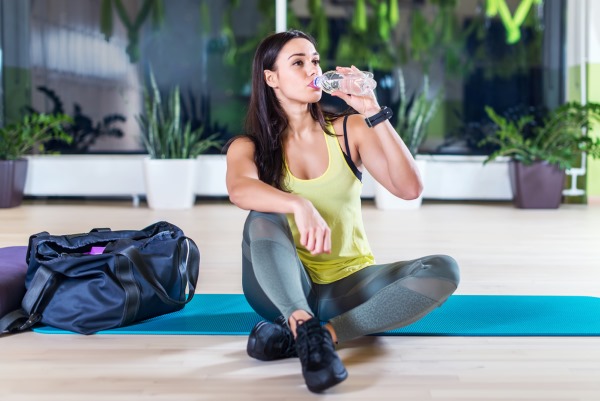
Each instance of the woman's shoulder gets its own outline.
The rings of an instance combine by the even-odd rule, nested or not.
[[[239,151],[250,150],[254,151],[255,147],[254,141],[250,137],[246,135],[240,135],[233,138],[229,141],[225,147],[225,152],[228,153],[231,151],[237,152]]]
[[[343,115],[339,116],[332,120],[331,119],[331,124],[334,130],[337,135],[343,135],[343,129],[344,121],[347,117],[346,129],[353,132],[357,130],[362,130],[368,128],[365,122],[363,117],[359,114],[355,114]]]

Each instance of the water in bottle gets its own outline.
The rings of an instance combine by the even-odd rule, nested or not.
[[[320,88],[327,93],[331,93],[335,91],[340,91],[348,94],[361,96],[367,94],[375,88],[377,84],[373,78],[373,74],[369,72],[349,73],[342,74],[336,71],[329,71],[320,76],[316,77],[311,86],[316,88]]]

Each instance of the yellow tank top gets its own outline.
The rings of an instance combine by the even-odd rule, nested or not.
[[[341,279],[363,268],[376,263],[364,231],[361,209],[361,195],[362,183],[354,174],[345,159],[337,138],[323,133],[326,140],[329,159],[328,167],[323,175],[314,179],[305,180],[294,177],[286,165],[286,183],[289,190],[293,193],[310,200],[327,223],[331,230],[331,254],[325,254],[313,255],[300,244],[300,238],[293,214],[288,214],[287,218],[295,241],[297,251],[300,259],[307,269],[312,281],[319,284],[327,284]]]

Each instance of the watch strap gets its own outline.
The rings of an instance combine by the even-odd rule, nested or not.
[[[393,115],[393,113],[391,109],[386,106],[383,106],[380,111],[376,114],[368,118],[365,118],[365,123],[366,121],[367,126],[372,127],[386,120],[390,119]]]

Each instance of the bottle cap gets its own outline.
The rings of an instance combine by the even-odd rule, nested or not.
[[[320,80],[321,82],[321,76],[317,76],[309,85],[311,87],[315,89],[321,89]]]

